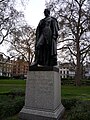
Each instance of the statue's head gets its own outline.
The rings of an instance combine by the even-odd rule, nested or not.
[[[50,14],[50,10],[49,9],[45,9],[44,12],[44,14],[47,18]]]

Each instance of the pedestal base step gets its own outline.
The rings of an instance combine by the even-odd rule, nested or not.
[[[19,116],[20,120],[61,120],[62,118],[63,113],[64,115],[64,109],[63,105],[61,105],[54,111],[46,111],[42,110],[44,111],[40,110],[35,110],[23,107],[23,108],[19,114]]]

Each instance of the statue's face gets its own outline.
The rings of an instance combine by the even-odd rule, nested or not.
[[[47,18],[50,14],[50,11],[47,9],[45,9],[44,14]]]

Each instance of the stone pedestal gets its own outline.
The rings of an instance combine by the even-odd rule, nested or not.
[[[28,77],[26,83],[25,105],[21,111],[20,110],[19,118],[22,120],[59,120],[64,112],[64,108],[62,104],[61,103],[61,83],[60,79],[59,70],[57,67],[30,67],[30,69],[28,73]]]

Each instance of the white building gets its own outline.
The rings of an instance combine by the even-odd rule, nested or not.
[[[87,62],[85,68],[85,76],[86,78],[90,78],[90,62]]]
[[[72,67],[74,66],[70,63],[60,63],[58,62],[59,69],[61,78],[74,78],[75,76],[75,67]],[[85,66],[84,65],[84,69],[85,69],[83,73],[85,74],[83,76],[88,79],[89,77],[90,79],[90,62],[87,62]]]
[[[0,54],[0,76],[6,76],[11,77],[12,71],[12,65],[13,67],[11,60],[4,58],[2,54]]]
[[[59,69],[61,78],[73,78],[75,75],[75,70],[71,64],[69,63],[62,63],[62,64],[58,62]]]

